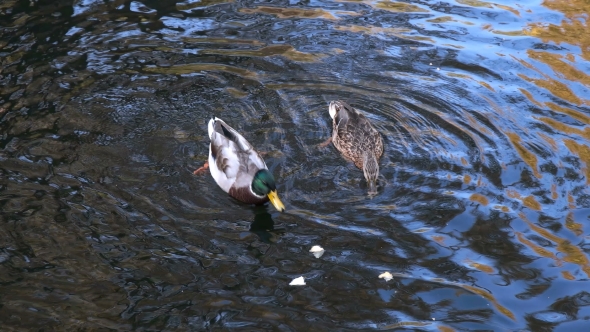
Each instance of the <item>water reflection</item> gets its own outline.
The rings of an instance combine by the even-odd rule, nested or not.
[[[250,226],[250,231],[258,235],[261,242],[268,243],[272,243],[278,241],[277,236],[281,235],[281,229],[274,229],[275,224],[269,212],[267,206],[255,206],[254,209],[254,219]]]
[[[304,330],[311,324],[318,330],[395,329],[440,330],[581,330],[588,310],[590,265],[585,223],[590,216],[587,185],[590,178],[588,80],[585,3],[557,1],[521,4],[475,1],[409,3],[376,1],[301,2],[256,4],[216,0],[179,2],[15,1],[0,5],[4,26],[0,44],[0,262],[1,322],[10,329],[69,329],[74,325],[86,328],[184,330],[245,327],[253,329]],[[207,157],[206,121],[213,115],[228,119],[263,149],[290,210],[284,214],[236,203],[219,189],[210,177],[193,177],[191,171]],[[326,103],[341,98],[365,113],[383,135],[386,149],[381,161],[383,192],[368,201],[358,171],[339,156],[334,148],[317,148],[332,132]],[[299,275],[307,278],[305,287],[287,286]],[[317,259],[308,250],[318,244],[327,251]],[[388,282],[376,276],[388,270],[396,277]]]

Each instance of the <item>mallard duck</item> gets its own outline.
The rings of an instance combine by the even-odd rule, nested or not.
[[[376,184],[379,173],[379,168],[378,161],[383,152],[383,144],[382,137],[365,116],[343,101],[331,101],[329,105],[329,113],[333,121],[333,131],[331,140],[339,152],[347,159],[353,161],[357,168],[362,169],[369,188],[369,194],[377,194]]]
[[[264,161],[249,142],[239,133],[219,118],[212,118],[208,124],[208,133],[211,141],[208,160],[204,166],[194,171],[194,174],[202,174],[208,167],[212,176],[218,185],[233,198],[248,204],[263,204],[269,200],[278,211],[282,212],[286,209],[278,196],[274,177],[269,171]]]

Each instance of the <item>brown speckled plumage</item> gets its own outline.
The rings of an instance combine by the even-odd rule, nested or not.
[[[378,161],[383,153],[383,143],[381,135],[371,124],[365,116],[343,101],[332,101],[329,106],[330,114],[333,120],[333,125],[332,142],[339,152],[347,159],[353,162],[360,169],[364,171],[365,177],[369,183],[370,187],[370,191],[375,191],[372,179],[376,180],[379,171],[378,166]]]

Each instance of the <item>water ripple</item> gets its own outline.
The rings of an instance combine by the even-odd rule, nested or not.
[[[116,2],[87,1],[11,2],[0,6],[0,15],[5,19],[0,40],[0,263],[2,325],[9,329],[128,329],[192,330],[243,328],[265,330],[339,330],[541,330],[581,328],[588,307],[590,267],[585,221],[590,217],[588,186],[590,179],[588,72],[587,3],[581,0],[514,3],[471,1],[410,3],[401,1],[265,2],[207,0],[161,3],[142,1]],[[288,212],[240,204],[223,193],[209,176],[193,176],[192,171],[206,161],[208,151],[207,120],[216,115],[243,133],[264,154]],[[377,197],[368,197],[362,172],[342,158],[333,146],[319,147],[332,133],[327,104],[333,99],[343,99],[365,114],[382,134],[385,144]],[[288,286],[292,278],[305,276],[306,286]],[[326,251],[319,259],[308,252],[316,244]],[[388,282],[377,277],[387,270],[395,277]]]

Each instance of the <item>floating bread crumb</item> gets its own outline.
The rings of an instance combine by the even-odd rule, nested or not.
[[[322,247],[318,245],[314,245],[309,251],[317,258],[319,258],[323,255],[325,251]]]
[[[393,275],[389,272],[385,272],[381,274],[380,273],[379,278],[382,278],[386,280],[384,281],[388,281],[392,279],[393,279]]]
[[[315,245],[308,251],[313,252],[317,252],[324,251],[324,250],[321,246],[317,245]]]
[[[289,285],[298,286],[302,285],[306,285],[303,275],[299,277],[294,279],[289,283]]]

